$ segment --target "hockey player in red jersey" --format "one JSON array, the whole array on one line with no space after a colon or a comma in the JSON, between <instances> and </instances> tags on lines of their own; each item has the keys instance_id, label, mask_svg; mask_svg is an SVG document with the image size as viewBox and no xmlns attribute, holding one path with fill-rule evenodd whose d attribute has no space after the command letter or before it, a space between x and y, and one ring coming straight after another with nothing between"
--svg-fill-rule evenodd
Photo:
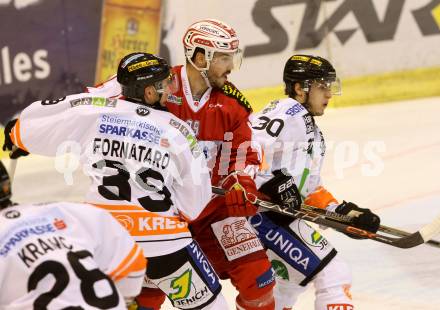
<instances>
[{"instance_id":1,"label":"hockey player in red jersey","mask_svg":"<svg viewBox=\"0 0 440 310\"><path fill-rule=\"evenodd\" d=\"M186 60L186 65L173 67L173 71L178 77L180 89L168 98L166 106L169 111L189 124L193 130L208 160L213 185L222 187L227 190L226 197L218 196L213 198L205 209L203 221L191 223L191 228L194 237L200 245L221 278L230 280L239 293L236 299L237 309L274 309L272 289L274 284L274 273L261 244L245 217L254 215L257 208L251 203L257 194L256 187L253 178L259 163L258 155L251 149L252 134L248 118L252 107L237 88L227 80L228 74L241 65L241 51L238 47L239 41L234 29L219 20L206 19L192 24L187 30L183 38Z\"/></svg>"}]
</instances>

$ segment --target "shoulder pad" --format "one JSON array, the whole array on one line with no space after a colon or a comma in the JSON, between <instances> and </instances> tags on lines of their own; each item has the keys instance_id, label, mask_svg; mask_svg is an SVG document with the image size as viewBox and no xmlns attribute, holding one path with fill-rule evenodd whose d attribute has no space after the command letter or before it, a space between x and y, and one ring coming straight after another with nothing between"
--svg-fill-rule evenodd
<instances>
[{"instance_id":1,"label":"shoulder pad","mask_svg":"<svg viewBox=\"0 0 440 310\"><path fill-rule=\"evenodd\" d=\"M248 112L252 112L252 108L249 102L248 101L240 91L231 83L227 82L222 88L222 91L226 96L231 97L237 100L241 106L243 106Z\"/></svg>"}]
</instances>

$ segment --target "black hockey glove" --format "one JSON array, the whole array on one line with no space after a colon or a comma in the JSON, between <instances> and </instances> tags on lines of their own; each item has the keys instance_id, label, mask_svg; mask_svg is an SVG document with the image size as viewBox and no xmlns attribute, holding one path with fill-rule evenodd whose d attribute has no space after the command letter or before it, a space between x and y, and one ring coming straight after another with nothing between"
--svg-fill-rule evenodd
<instances>
[{"instance_id":1,"label":"black hockey glove","mask_svg":"<svg viewBox=\"0 0 440 310\"><path fill-rule=\"evenodd\" d=\"M7 123L4 129L4 141L3 148L2 146L3 151L10 151L9 156L12 159L16 159L19 157L23 156L27 156L29 153L26 151L21 149L14 145L10 137L10 134L17 121L17 119L13 119Z\"/></svg>"},{"instance_id":2,"label":"black hockey glove","mask_svg":"<svg viewBox=\"0 0 440 310\"><path fill-rule=\"evenodd\" d=\"M379 229L380 223L380 217L369 210L371 209L359 208L355 203L343 201L335 210L335 212L341 214L350 216L352 219L351 225L357 228L365 230L374 233ZM348 234L346 234L350 237L357 239L362 239L364 238L356 236Z\"/></svg>"},{"instance_id":3,"label":"black hockey glove","mask_svg":"<svg viewBox=\"0 0 440 310\"><path fill-rule=\"evenodd\" d=\"M272 172L274 177L262 185L259 189L259 191L269 197L271 201L285 208L292 209L300 209L302 202L300 194L292 176L288 172L284 170L276 170Z\"/></svg>"}]
</instances>

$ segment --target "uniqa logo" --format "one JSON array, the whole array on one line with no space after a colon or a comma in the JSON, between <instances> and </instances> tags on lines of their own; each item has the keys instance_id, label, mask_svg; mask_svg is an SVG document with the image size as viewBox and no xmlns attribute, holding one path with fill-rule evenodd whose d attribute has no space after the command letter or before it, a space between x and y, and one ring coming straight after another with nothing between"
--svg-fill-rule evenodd
<instances>
[{"instance_id":1,"label":"uniqa logo","mask_svg":"<svg viewBox=\"0 0 440 310\"><path fill-rule=\"evenodd\" d=\"M273 245L277 246L281 252L288 255L289 258L297 264L303 266L304 270L307 270L309 262L309 257L303 257L303 253L300 248L295 247L293 243L288 239L284 239L283 235L279 231L275 231L272 229L267 232L265 236L267 240L271 241Z\"/></svg>"}]
</instances>

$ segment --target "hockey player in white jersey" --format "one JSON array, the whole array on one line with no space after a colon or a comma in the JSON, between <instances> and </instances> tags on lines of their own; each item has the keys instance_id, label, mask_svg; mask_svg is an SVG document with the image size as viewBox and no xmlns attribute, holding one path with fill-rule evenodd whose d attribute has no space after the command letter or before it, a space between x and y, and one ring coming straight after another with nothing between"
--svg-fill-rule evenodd
<instances>
[{"instance_id":1,"label":"hockey player in white jersey","mask_svg":"<svg viewBox=\"0 0 440 310\"><path fill-rule=\"evenodd\" d=\"M146 261L141 249L123 227L107 212L90 205L74 203L61 202L35 205L31 204L16 205L11 202L10 180L5 168L0 161L0 309L25 309L127 309L126 304L131 302L140 292L146 265Z\"/></svg>"},{"instance_id":2,"label":"hockey player in white jersey","mask_svg":"<svg viewBox=\"0 0 440 310\"><path fill-rule=\"evenodd\" d=\"M339 202L323 187L320 176L320 172L325 153L325 143L323 134L315 123L315 117L323 115L332 95L340 94L340 82L332 65L324 58L308 55L292 55L285 64L283 79L285 83L285 91L289 98L273 101L260 112L253 115L252 126L255 139L261 146L267 165L266 171L262 171L257 178L258 190L270 197L272 201L289 208L299 208L302 202L315 207L322 208L342 214L352 216L353 221L350 225L376 233L380 223L380 218L368 209L360 208L352 202ZM251 218L251 223L258 233L267 250L268 255L277 274L277 279L274 292L276 309L290 309L311 281L315 287L315 310L339 309L352 310L353 305L349 291L351 284L350 270L327 240L302 220L296 220L270 211L259 213Z\"/></svg>"},{"instance_id":3,"label":"hockey player in white jersey","mask_svg":"<svg viewBox=\"0 0 440 310\"><path fill-rule=\"evenodd\" d=\"M146 275L147 281L164 292L175 307L183 309L205 308L214 309L223 309L227 307L217 275L192 237L187 223L197 218L211 197L210 179L205 159L189 126L169 113L160 110L160 103L172 89L173 81L169 67L165 60L147 53L134 53L123 58L119 65L117 78L122 87L125 100L100 96L96 94L78 94L55 100L38 101L23 110L14 127L7 126L11 131L6 142L8 150L13 144L23 150L36 154L52 156L65 146L81 148L81 161L86 174L90 175L92 182L86 201L111 212L129 231L143 250L148 260ZM143 304L143 295L147 299L149 290L143 290L137 301L144 308L158 309L157 304Z\"/></svg>"}]
</instances>

